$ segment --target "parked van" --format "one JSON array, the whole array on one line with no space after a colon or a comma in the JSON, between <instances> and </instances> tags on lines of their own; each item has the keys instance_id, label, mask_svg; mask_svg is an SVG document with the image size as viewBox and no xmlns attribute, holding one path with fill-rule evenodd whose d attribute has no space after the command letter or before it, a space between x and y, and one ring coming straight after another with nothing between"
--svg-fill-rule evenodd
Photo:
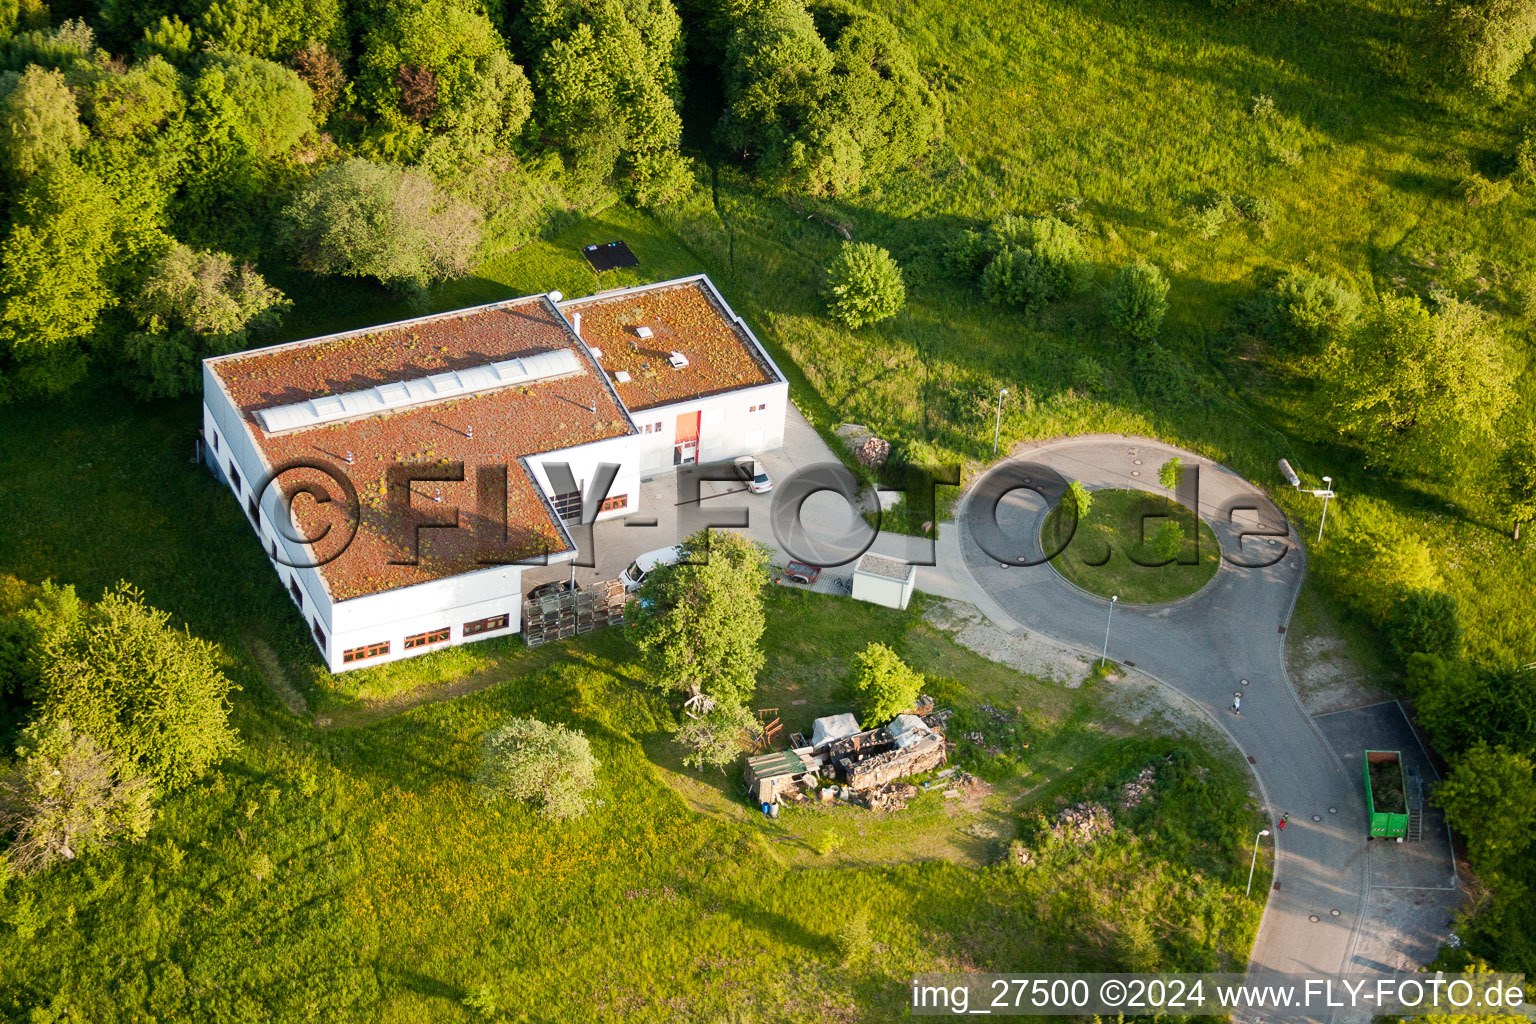
<instances>
[{"instance_id":1,"label":"parked van","mask_svg":"<svg viewBox=\"0 0 1536 1024\"><path fill-rule=\"evenodd\" d=\"M682 556L682 550L679 545L643 553L622 572L621 579L627 591L633 591L639 589L648 573L658 566L675 564Z\"/></svg>"}]
</instances>

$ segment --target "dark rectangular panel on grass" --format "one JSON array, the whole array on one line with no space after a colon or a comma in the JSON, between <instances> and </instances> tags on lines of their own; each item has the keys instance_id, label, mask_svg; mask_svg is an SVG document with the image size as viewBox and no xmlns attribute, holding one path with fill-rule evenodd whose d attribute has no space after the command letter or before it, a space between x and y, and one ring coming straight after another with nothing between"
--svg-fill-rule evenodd
<instances>
[{"instance_id":1,"label":"dark rectangular panel on grass","mask_svg":"<svg viewBox=\"0 0 1536 1024\"><path fill-rule=\"evenodd\" d=\"M584 256L595 271L600 272L621 268L639 266L639 261L623 240L586 246L582 251Z\"/></svg>"}]
</instances>

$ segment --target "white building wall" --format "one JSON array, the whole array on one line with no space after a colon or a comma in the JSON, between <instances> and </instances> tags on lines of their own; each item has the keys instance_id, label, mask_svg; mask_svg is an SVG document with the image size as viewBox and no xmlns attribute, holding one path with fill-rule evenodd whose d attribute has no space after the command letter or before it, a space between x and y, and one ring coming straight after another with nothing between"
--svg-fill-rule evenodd
<instances>
[{"instance_id":1,"label":"white building wall","mask_svg":"<svg viewBox=\"0 0 1536 1024\"><path fill-rule=\"evenodd\" d=\"M881 575L864 572L856 568L852 575L852 598L897 609L905 609L909 603L914 587L914 574L909 574L908 581L897 581Z\"/></svg>"},{"instance_id":2,"label":"white building wall","mask_svg":"<svg viewBox=\"0 0 1536 1024\"><path fill-rule=\"evenodd\" d=\"M486 569L343 601L335 605L335 636L326 660L332 673L372 666L465 643L518 632L523 595L521 566L495 566ZM505 614L509 622L501 629L464 636L464 624ZM445 628L451 632L447 641L406 650L405 638ZM389 654L345 663L345 651L386 642L390 644Z\"/></svg>"},{"instance_id":3,"label":"white building wall","mask_svg":"<svg viewBox=\"0 0 1536 1024\"><path fill-rule=\"evenodd\" d=\"M717 462L783 447L788 400L788 385L783 381L701 399L693 399L630 414L643 431L647 424L661 429L638 435L637 441L640 475L646 478L673 470L678 416L700 413L698 462L703 463Z\"/></svg>"},{"instance_id":4,"label":"white building wall","mask_svg":"<svg viewBox=\"0 0 1536 1024\"><path fill-rule=\"evenodd\" d=\"M615 463L621 468L608 492L609 497L628 496L627 508L597 515L600 521L632 513L638 509L640 496L640 476L636 436L626 435L566 449L527 456L524 460L538 485L552 498L556 492L549 476L551 464L566 463L585 500L601 463Z\"/></svg>"},{"instance_id":5,"label":"white building wall","mask_svg":"<svg viewBox=\"0 0 1536 1024\"><path fill-rule=\"evenodd\" d=\"M235 494L240 509L250 518L250 502L270 469L248 433L245 422L207 363L203 364L205 457L218 465L219 475ZM315 557L304 545L293 542L272 526L279 515L287 516L277 488L269 488L261 497L253 529L291 599L301 608L313 639L321 645L313 630L317 623L326 637L323 652L328 656L333 647L332 599L317 569L303 566ZM274 548L284 554L287 564L280 564L273 557ZM239 477L238 483L230 472L232 465Z\"/></svg>"}]
</instances>

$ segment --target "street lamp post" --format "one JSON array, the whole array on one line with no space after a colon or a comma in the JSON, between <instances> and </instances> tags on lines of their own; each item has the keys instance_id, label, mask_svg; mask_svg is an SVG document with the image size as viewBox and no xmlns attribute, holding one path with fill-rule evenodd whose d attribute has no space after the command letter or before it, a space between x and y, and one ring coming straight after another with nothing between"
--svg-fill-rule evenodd
<instances>
[{"instance_id":1,"label":"street lamp post","mask_svg":"<svg viewBox=\"0 0 1536 1024\"><path fill-rule=\"evenodd\" d=\"M1245 895L1251 896L1251 889L1254 872L1256 865L1256 858L1258 846L1261 838L1270 835L1269 829L1260 829L1256 835L1250 867L1250 873Z\"/></svg>"},{"instance_id":2,"label":"street lamp post","mask_svg":"<svg viewBox=\"0 0 1536 1024\"><path fill-rule=\"evenodd\" d=\"M1323 534L1323 528L1325 524L1329 500L1333 494L1331 484L1332 478L1329 476L1324 476L1325 487L1323 498L1324 502L1319 526L1318 541L1320 544Z\"/></svg>"},{"instance_id":3,"label":"street lamp post","mask_svg":"<svg viewBox=\"0 0 1536 1024\"><path fill-rule=\"evenodd\" d=\"M1111 608L1106 623L1106 631L1100 665L1101 668L1107 659L1107 650L1110 634L1110 628L1112 621L1113 611L1118 600L1118 595L1113 595L1111 601Z\"/></svg>"},{"instance_id":4,"label":"street lamp post","mask_svg":"<svg viewBox=\"0 0 1536 1024\"><path fill-rule=\"evenodd\" d=\"M1000 437L1000 427L1001 407L1003 399L1008 393L1008 389L1004 388L1000 390L997 407L995 426L994 443L993 454L996 455L998 450Z\"/></svg>"}]
</instances>

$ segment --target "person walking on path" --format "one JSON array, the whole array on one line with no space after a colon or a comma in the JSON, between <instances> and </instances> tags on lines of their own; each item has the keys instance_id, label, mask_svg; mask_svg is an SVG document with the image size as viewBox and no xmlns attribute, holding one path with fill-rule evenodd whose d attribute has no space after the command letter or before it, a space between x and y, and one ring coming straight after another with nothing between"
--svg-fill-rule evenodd
<instances>
[{"instance_id":1,"label":"person walking on path","mask_svg":"<svg viewBox=\"0 0 1536 1024\"><path fill-rule=\"evenodd\" d=\"M1240 715L1241 703L1241 692L1234 692L1234 699L1230 709L1234 715Z\"/></svg>"},{"instance_id":2,"label":"person walking on path","mask_svg":"<svg viewBox=\"0 0 1536 1024\"><path fill-rule=\"evenodd\" d=\"M1288 812L1284 812L1278 824L1278 828L1282 833L1285 829L1288 821Z\"/></svg>"}]
</instances>

